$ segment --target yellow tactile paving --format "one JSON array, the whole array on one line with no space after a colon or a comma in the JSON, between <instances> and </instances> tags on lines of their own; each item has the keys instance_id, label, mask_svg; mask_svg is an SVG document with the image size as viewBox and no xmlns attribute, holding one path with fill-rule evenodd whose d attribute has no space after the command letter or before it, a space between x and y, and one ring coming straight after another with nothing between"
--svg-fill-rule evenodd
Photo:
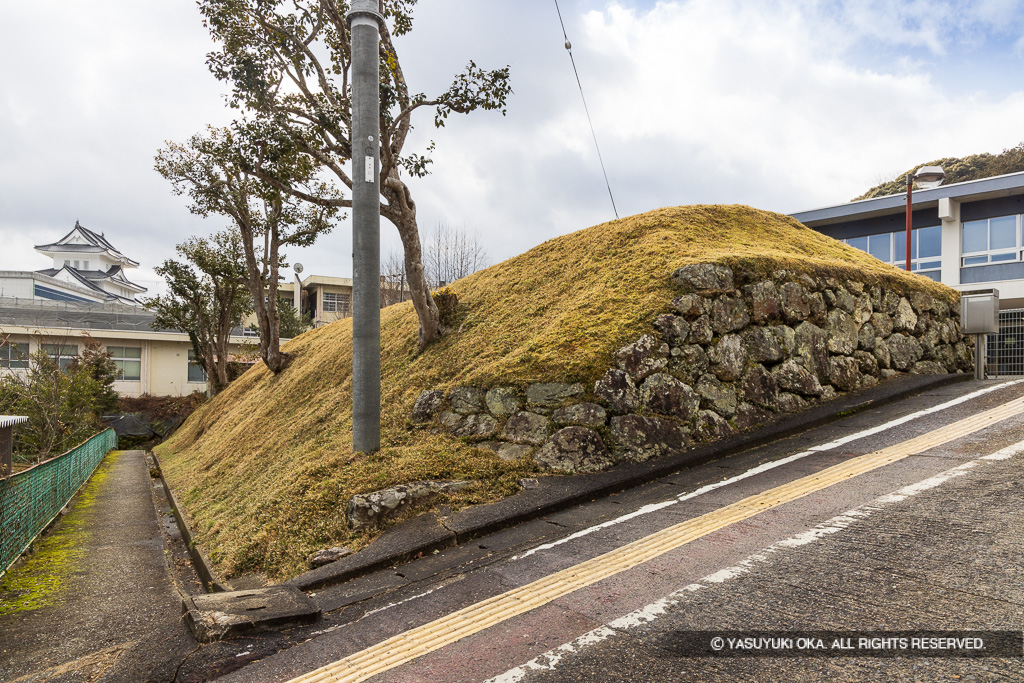
<instances>
[{"instance_id":1,"label":"yellow tactile paving","mask_svg":"<svg viewBox=\"0 0 1024 683\"><path fill-rule=\"evenodd\" d=\"M622 572L730 525L886 465L973 433L1024 411L1024 397L879 451L857 457L665 529L582 563L454 612L422 626L410 630L295 679L288 683L340 682L353 683L367 679L585 587Z\"/></svg>"}]
</instances>

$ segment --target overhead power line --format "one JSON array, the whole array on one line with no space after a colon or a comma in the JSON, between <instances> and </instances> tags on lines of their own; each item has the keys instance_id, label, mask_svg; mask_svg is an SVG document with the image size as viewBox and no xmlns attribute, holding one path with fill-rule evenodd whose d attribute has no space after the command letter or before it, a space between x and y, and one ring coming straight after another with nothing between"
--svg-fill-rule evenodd
<instances>
[{"instance_id":1,"label":"overhead power line","mask_svg":"<svg viewBox=\"0 0 1024 683\"><path fill-rule=\"evenodd\" d=\"M619 217L601 153L592 120L589 111L578 72L571 49L571 43L567 35L563 19L558 4L558 0L555 0L556 9L562 29L565 42L564 44L570 58L587 118L592 134L602 171L606 184L616 219L620 218Z\"/></svg>"}]
</instances>

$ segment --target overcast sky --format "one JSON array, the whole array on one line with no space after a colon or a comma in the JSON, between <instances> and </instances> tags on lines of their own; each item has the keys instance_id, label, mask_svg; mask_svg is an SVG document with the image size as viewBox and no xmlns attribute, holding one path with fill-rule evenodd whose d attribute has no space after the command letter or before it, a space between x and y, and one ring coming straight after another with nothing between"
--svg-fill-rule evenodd
<instances>
[{"instance_id":1,"label":"overcast sky","mask_svg":"<svg viewBox=\"0 0 1024 683\"><path fill-rule=\"evenodd\" d=\"M937 1L737 0L643 1L559 0L620 216L683 203L741 203L785 213L843 202L920 161L1003 149L1024 142L1024 4L1014 0ZM190 0L26 3L0 0L5 33L0 55L7 66L0 94L0 269L27 270L50 266L32 246L57 240L79 220L143 265L133 279L156 289L151 267L172 256L174 245L193 234L209 234L227 223L193 216L153 169L153 156L165 140L183 141L209 123L226 125L233 116L223 105L224 88L208 73L203 60L213 46ZM450 119L446 129L433 130L431 114L422 111L410 150L436 140L432 177L411 182L422 231L442 221L478 232L493 261L501 261L549 239L614 217L552 0L425 0L417 10L415 30L397 44L412 90L438 94L470 58L487 69L510 64L513 92L506 117L489 111ZM351 227L343 221L314 247L287 254L310 274L351 276ZM382 226L382 253L398 247L397 232L386 221Z\"/></svg>"}]
</instances>

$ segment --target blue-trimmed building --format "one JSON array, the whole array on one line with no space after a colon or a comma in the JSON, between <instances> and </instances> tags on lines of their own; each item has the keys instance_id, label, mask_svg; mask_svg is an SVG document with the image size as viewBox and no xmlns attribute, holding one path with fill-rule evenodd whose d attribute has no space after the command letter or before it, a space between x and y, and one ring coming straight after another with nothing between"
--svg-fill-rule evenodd
<instances>
[{"instance_id":1,"label":"blue-trimmed building","mask_svg":"<svg viewBox=\"0 0 1024 683\"><path fill-rule=\"evenodd\" d=\"M911 269L961 291L991 288L999 289L1001 309L1024 309L1024 243L1022 239L1022 216L1024 212L1024 172L913 191ZM872 254L881 260L903 268L905 263L906 197L903 193L794 213L793 217L808 227Z\"/></svg>"},{"instance_id":2,"label":"blue-trimmed building","mask_svg":"<svg viewBox=\"0 0 1024 683\"><path fill-rule=\"evenodd\" d=\"M139 264L118 251L105 237L82 226L77 221L72 231L54 243L35 246L36 251L53 259L52 268L36 271L0 271L0 298L37 299L84 303L112 303L138 306L137 297L148 290L129 280L125 273L126 269L137 268Z\"/></svg>"},{"instance_id":3,"label":"blue-trimmed building","mask_svg":"<svg viewBox=\"0 0 1024 683\"><path fill-rule=\"evenodd\" d=\"M912 270L961 291L998 289L1000 297L1000 332L986 337L986 352L989 375L1024 376L1024 215L1024 172L1000 176L913 191L912 202ZM794 218L810 228L874 255L883 261L904 269L906 260L906 195L900 194L863 200L792 214Z\"/></svg>"},{"instance_id":4,"label":"blue-trimmed building","mask_svg":"<svg viewBox=\"0 0 1024 683\"><path fill-rule=\"evenodd\" d=\"M144 308L136 298L147 289L127 279L125 271L140 265L116 249L102 234L91 231L76 222L72 231L54 243L35 246L37 251L54 260L51 268L35 271L0 271L0 374L28 372L33 354L43 351L63 365L70 363L91 343L97 343L109 354L117 370L114 388L121 395L184 395L208 389L207 378L197 361L188 335L174 330L153 329L154 314ZM233 352L237 352L245 341L240 335L231 339Z\"/></svg>"}]
</instances>

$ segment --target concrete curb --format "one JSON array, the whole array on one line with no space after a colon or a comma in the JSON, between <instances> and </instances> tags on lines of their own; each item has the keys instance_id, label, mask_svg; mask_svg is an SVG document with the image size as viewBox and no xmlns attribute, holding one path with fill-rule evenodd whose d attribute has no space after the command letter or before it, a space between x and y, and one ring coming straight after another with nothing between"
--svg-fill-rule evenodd
<instances>
[{"instance_id":1,"label":"concrete curb","mask_svg":"<svg viewBox=\"0 0 1024 683\"><path fill-rule=\"evenodd\" d=\"M184 515L177 500L163 475L162 466L157 457L152 451L147 451L148 455L152 458L159 472L159 480L170 505L178 527L192 560L196 572L203 584L204 588L208 593L224 592L232 590L228 585L217 577L207 557L200 547L194 540L190 528L185 520Z\"/></svg>"},{"instance_id":2,"label":"concrete curb","mask_svg":"<svg viewBox=\"0 0 1024 683\"><path fill-rule=\"evenodd\" d=\"M316 623L321 617L321 610L312 599L293 586L277 585L252 590L223 592L183 598L185 620L197 641L201 643L211 643L228 638Z\"/></svg>"},{"instance_id":3,"label":"concrete curb","mask_svg":"<svg viewBox=\"0 0 1024 683\"><path fill-rule=\"evenodd\" d=\"M360 552L293 578L286 583L307 591L334 585L433 551L464 543L476 538L571 506L585 500L591 500L647 483L659 477L716 460L796 434L868 408L876 408L915 394L973 378L968 374L950 375L909 375L898 377L866 390L845 394L829 402L789 416L763 428L744 433L673 456L645 462L619 465L608 471L590 475L544 477L536 480L537 486L491 504L470 507L442 520L432 513L424 514L391 528Z\"/></svg>"}]
</instances>

